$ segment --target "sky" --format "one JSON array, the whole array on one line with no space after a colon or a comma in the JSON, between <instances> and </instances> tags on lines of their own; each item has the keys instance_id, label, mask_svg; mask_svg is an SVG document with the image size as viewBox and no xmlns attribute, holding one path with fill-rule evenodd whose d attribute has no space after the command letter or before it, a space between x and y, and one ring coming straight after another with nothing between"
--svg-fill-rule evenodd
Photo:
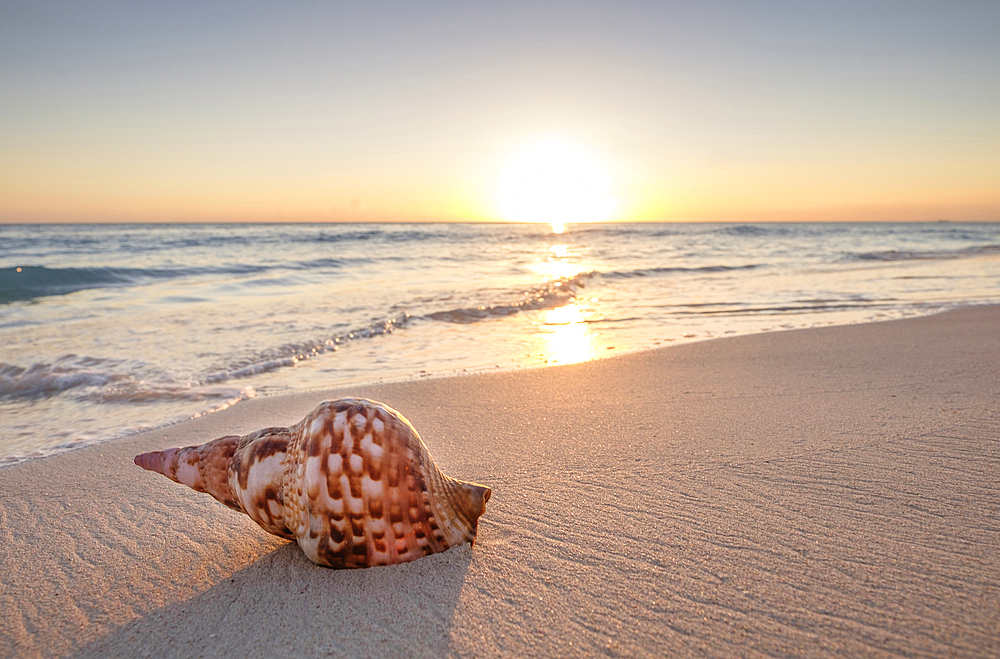
<instances>
[{"instance_id":1,"label":"sky","mask_svg":"<svg viewBox=\"0 0 1000 659\"><path fill-rule=\"evenodd\" d=\"M0 4L0 222L189 221L355 221L508 220L511 207L533 206L535 214L560 205L561 198L504 198L504 181L520 181L542 196L563 175L574 177L573 158L588 162L575 208L602 208L600 219L629 221L1000 220L1000 6L999 2L715 2L474 2L192 2L3 0ZM544 172L525 155L540 144L558 145Z\"/></svg>"}]
</instances>

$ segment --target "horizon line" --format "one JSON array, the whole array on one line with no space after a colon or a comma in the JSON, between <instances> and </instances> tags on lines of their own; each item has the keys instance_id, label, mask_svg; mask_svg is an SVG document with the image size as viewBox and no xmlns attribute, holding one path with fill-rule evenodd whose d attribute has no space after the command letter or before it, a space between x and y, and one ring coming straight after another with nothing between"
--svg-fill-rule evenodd
<instances>
[{"instance_id":1,"label":"horizon line","mask_svg":"<svg viewBox=\"0 0 1000 659\"><path fill-rule=\"evenodd\" d=\"M287 220L242 219L238 220L179 219L163 220L158 219L134 220L130 219L76 220L14 220L0 219L0 225L5 226L97 225L221 225L272 224L305 225L328 224L507 224L547 226L554 223L504 220L444 219L343 219ZM647 219L611 220L596 222L559 222L567 226L591 224L597 225L602 224L926 224L943 223L966 224L999 223L1000 219L968 219L931 218L927 219L845 219L841 220L819 219Z\"/></svg>"}]
</instances>

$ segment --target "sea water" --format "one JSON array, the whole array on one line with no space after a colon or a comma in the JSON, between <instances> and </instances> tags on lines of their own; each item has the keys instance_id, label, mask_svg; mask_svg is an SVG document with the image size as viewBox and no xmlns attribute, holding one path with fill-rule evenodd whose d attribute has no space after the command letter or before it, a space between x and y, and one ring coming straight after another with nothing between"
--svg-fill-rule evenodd
<instances>
[{"instance_id":1,"label":"sea water","mask_svg":"<svg viewBox=\"0 0 1000 659\"><path fill-rule=\"evenodd\" d=\"M670 344L738 334L903 318L965 305L1000 303L1000 224L585 224L562 227L515 224L0 225L0 465L115 438L219 410L252 397L386 381L572 363Z\"/></svg>"}]
</instances>

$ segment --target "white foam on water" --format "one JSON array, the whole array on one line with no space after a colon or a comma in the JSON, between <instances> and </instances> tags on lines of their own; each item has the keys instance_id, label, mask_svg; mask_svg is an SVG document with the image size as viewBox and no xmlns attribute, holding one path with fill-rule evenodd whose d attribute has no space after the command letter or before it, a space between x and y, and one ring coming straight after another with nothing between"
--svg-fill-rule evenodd
<instances>
[{"instance_id":1,"label":"white foam on water","mask_svg":"<svg viewBox=\"0 0 1000 659\"><path fill-rule=\"evenodd\" d=\"M542 225L450 225L0 226L0 416L0 458L12 462L116 438L216 411L252 396L389 381L570 363L654 347L747 333L903 318L970 304L1000 303L1000 225L706 225L702 224L570 225L559 235Z\"/></svg>"}]
</instances>

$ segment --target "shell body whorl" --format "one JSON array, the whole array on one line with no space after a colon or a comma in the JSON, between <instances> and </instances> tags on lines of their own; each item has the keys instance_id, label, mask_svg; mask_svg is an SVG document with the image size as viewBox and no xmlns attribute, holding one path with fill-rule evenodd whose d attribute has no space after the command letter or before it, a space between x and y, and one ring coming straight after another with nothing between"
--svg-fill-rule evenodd
<instances>
[{"instance_id":1,"label":"shell body whorl","mask_svg":"<svg viewBox=\"0 0 1000 659\"><path fill-rule=\"evenodd\" d=\"M214 497L247 513L262 528L277 535L296 540L310 561L333 567L363 567L406 562L463 543L474 543L479 519L491 494L490 488L453 479L441 473L412 425L399 413L385 405L364 399L348 398L323 402L300 422L288 428L266 428L242 437L221 438L230 454L225 475L229 492ZM136 464L194 487L191 482L220 481L219 461L205 463L214 472L182 481L160 468L171 452L191 456L214 443L137 456ZM184 464L196 462L192 456Z\"/></svg>"}]
</instances>

